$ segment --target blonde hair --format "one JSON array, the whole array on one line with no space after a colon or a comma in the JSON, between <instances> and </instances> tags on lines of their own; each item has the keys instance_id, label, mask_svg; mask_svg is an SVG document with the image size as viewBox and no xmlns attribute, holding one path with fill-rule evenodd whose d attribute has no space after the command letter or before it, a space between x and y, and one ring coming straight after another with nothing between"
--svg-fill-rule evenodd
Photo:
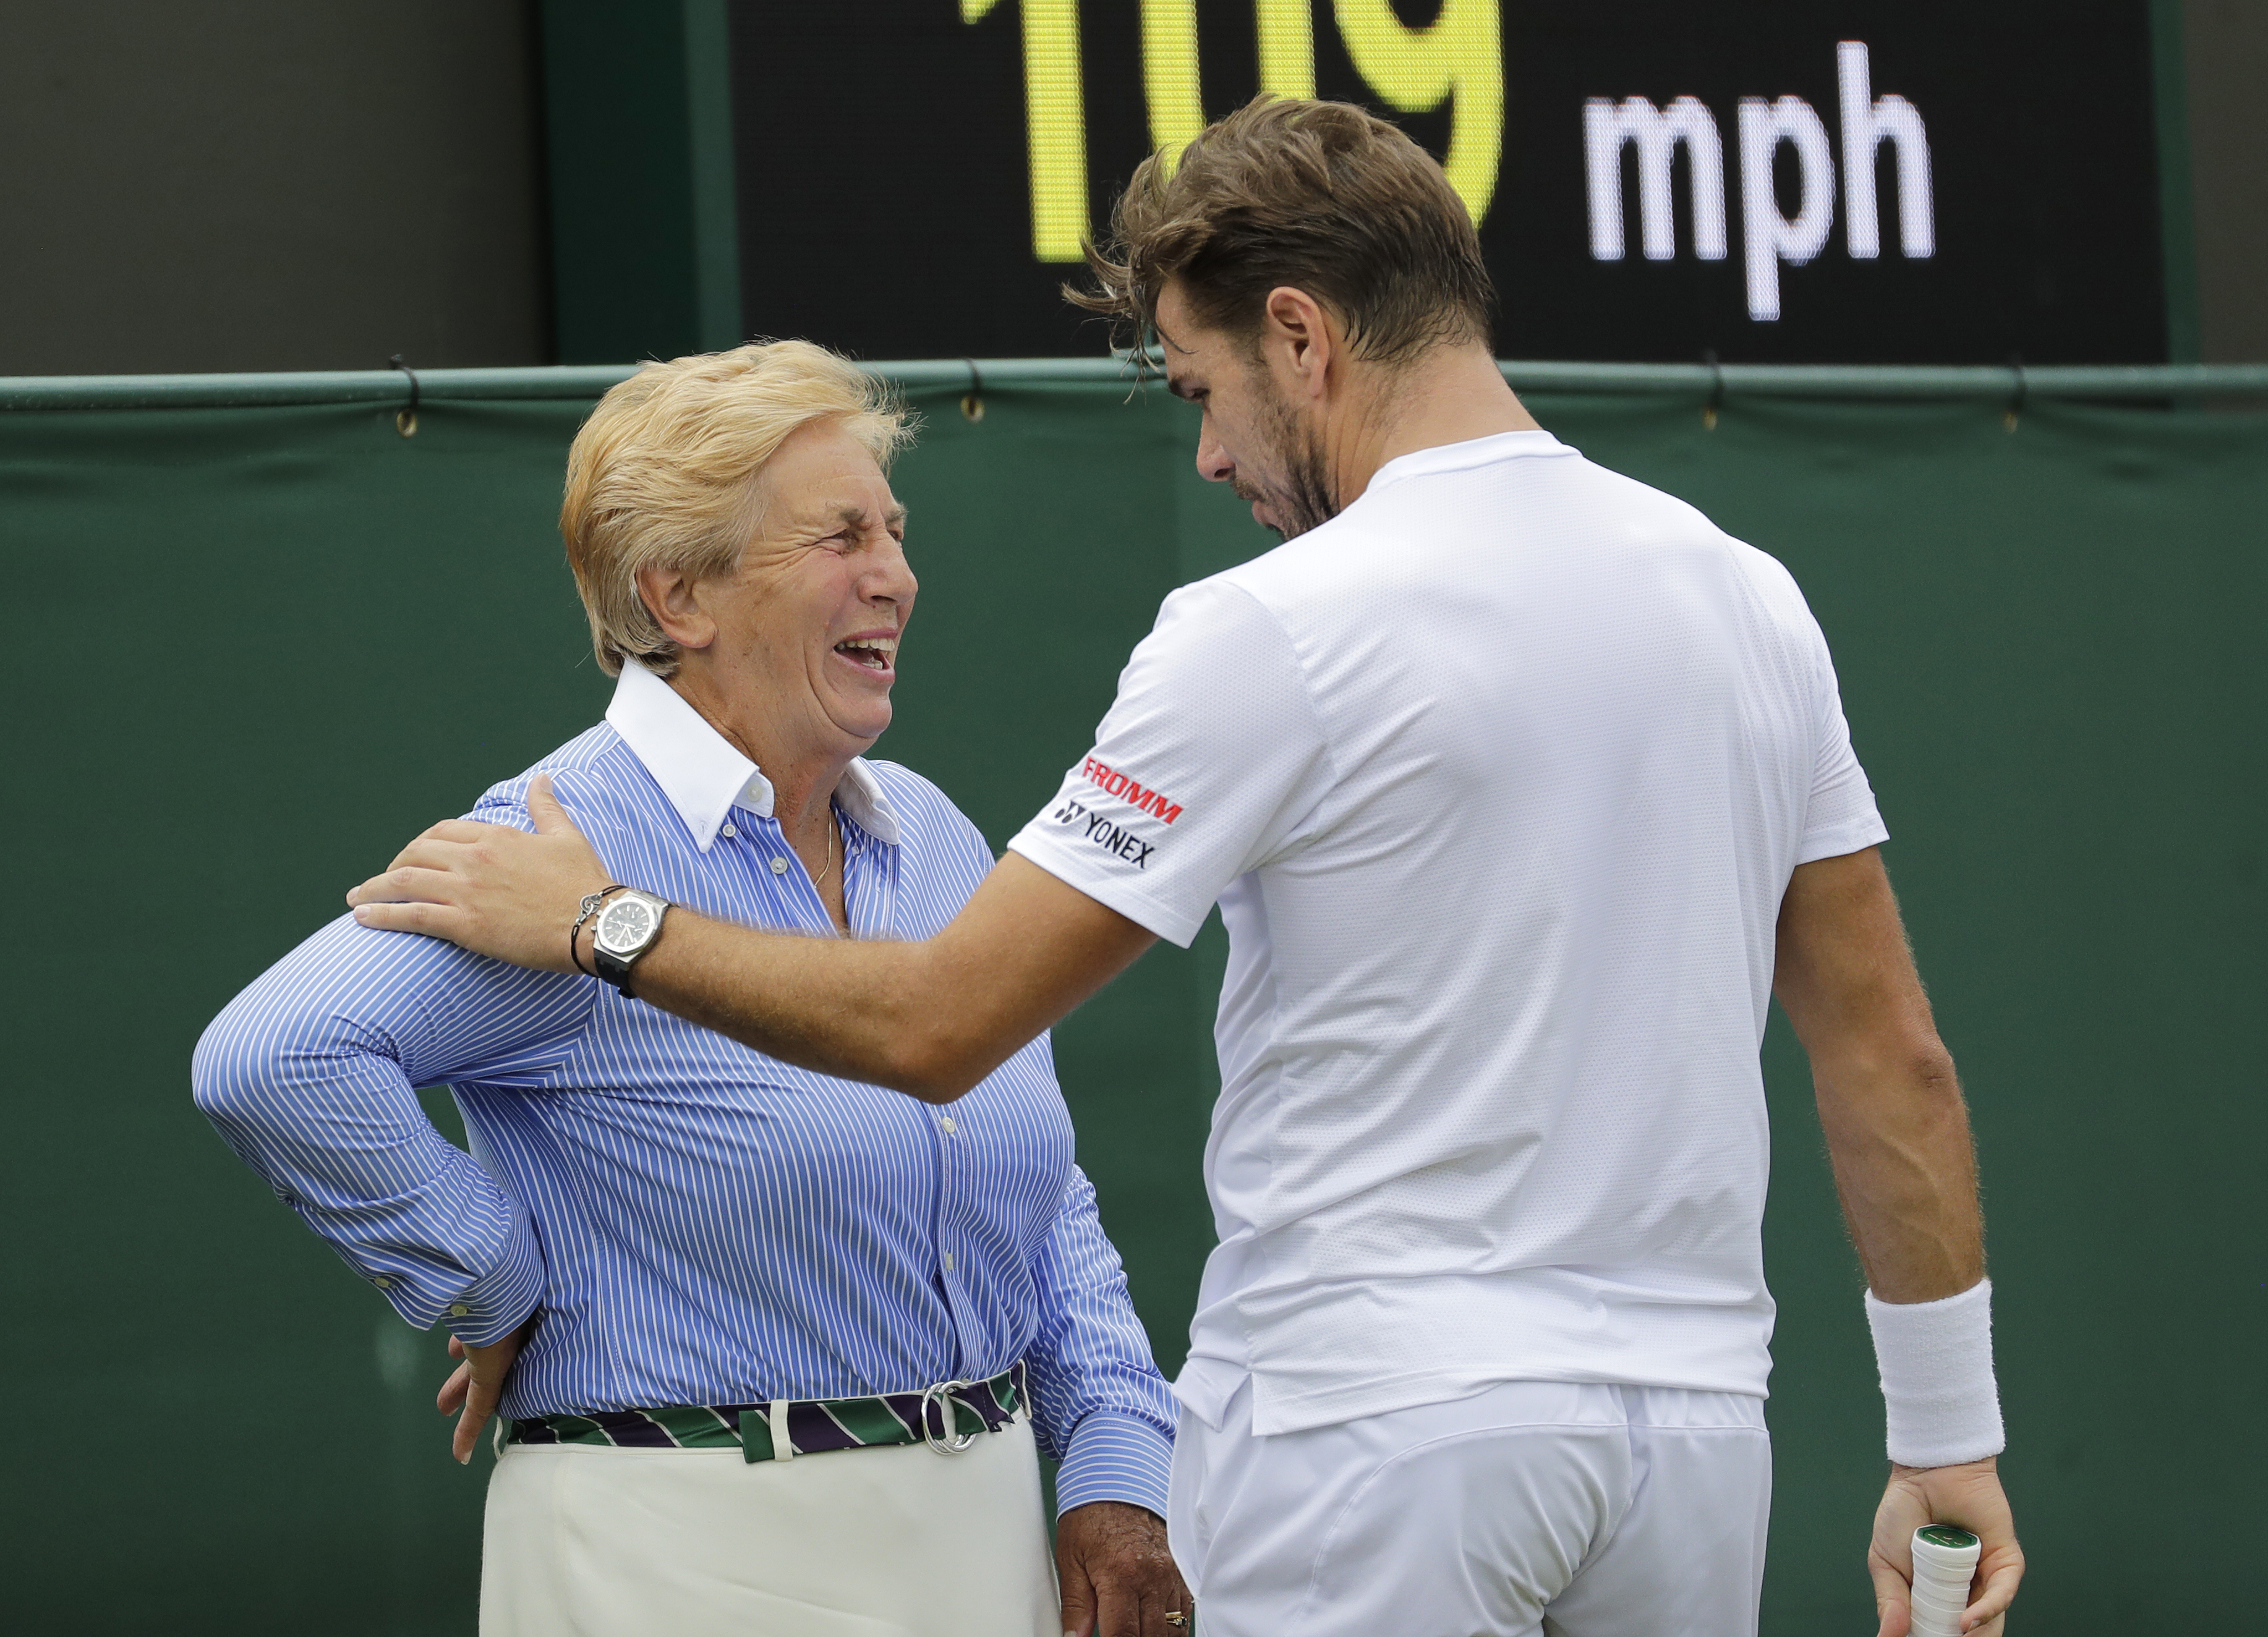
<instances>
[{"instance_id":1,"label":"blonde hair","mask_svg":"<svg viewBox=\"0 0 2268 1637\"><path fill-rule=\"evenodd\" d=\"M906 414L885 385L838 355L806 341L757 341L723 352L647 363L605 394L570 449L560 526L602 671L613 677L633 657L666 677L674 673L681 656L639 595L638 572L652 566L707 577L730 573L758 523L758 472L792 434L813 422L835 421L885 468L912 437Z\"/></svg>"}]
</instances>

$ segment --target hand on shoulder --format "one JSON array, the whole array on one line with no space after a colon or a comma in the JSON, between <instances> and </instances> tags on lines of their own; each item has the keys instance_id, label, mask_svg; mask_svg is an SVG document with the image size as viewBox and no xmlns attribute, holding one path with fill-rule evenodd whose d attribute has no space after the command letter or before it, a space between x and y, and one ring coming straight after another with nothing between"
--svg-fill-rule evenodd
<instances>
[{"instance_id":1,"label":"hand on shoulder","mask_svg":"<svg viewBox=\"0 0 2268 1637\"><path fill-rule=\"evenodd\" d=\"M534 969L566 973L577 970L567 941L583 898L610 885L610 877L594 849L558 802L548 775L539 774L529 785L526 808L534 830L461 819L436 824L411 842L384 872L355 887L346 897L359 925L442 938L474 951Z\"/></svg>"}]
</instances>

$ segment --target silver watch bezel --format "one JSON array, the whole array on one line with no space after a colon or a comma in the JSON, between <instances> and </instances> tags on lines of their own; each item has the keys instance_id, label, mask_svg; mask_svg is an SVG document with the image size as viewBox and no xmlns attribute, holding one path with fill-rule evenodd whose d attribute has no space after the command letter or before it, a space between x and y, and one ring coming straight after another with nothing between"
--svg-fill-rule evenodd
<instances>
[{"instance_id":1,"label":"silver watch bezel","mask_svg":"<svg viewBox=\"0 0 2268 1637\"><path fill-rule=\"evenodd\" d=\"M599 976L616 987L625 996L635 998L630 985L632 965L651 949L660 935L670 901L634 889L624 889L604 907L593 920L593 965ZM608 929L621 907L632 901L652 911L652 918L644 935L634 943L616 943L608 941Z\"/></svg>"}]
</instances>

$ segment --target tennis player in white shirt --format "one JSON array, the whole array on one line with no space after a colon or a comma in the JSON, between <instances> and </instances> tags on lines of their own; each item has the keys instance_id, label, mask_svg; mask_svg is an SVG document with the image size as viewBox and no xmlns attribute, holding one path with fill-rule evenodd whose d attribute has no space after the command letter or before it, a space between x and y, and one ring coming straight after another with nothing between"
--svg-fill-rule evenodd
<instances>
[{"instance_id":1,"label":"tennis player in white shirt","mask_svg":"<svg viewBox=\"0 0 2268 1637\"><path fill-rule=\"evenodd\" d=\"M1162 938L1187 945L1217 903L1232 945L1217 1029L1223 1085L1204 1164L1218 1228L1182 1376L1170 1537L1210 1637L1741 1636L1756 1629L1771 1481L1763 1407L1773 1309L1760 1265L1768 1138L1758 1046L1775 991L1808 1053L1837 1181L1866 1273L1893 1462L1868 1556L1885 1637L1905 1631L1912 1529L1950 1521L1984 1541L1963 1630L1997 1634L2023 1567L1993 1460L2002 1446L1970 1129L1952 1063L1933 1025L1877 848L1887 833L1851 743L1826 643L1787 571L1681 502L1595 466L1538 428L1502 380L1488 346L1491 292L1473 226L1435 164L1393 127L1345 105L1262 100L1135 175L1085 301L1156 336L1173 391L1200 407L1199 470L1237 488L1284 546L1168 597L1094 742L957 921L929 943L833 943L769 935L669 910L657 933L608 958L644 998L783 1058L947 1103ZM351 896L366 923L440 936L524 965L565 970L578 902L611 879L583 839L535 796L541 834L443 824ZM1187 1632L1189 1611L1156 1610L1142 1629Z\"/></svg>"}]
</instances>

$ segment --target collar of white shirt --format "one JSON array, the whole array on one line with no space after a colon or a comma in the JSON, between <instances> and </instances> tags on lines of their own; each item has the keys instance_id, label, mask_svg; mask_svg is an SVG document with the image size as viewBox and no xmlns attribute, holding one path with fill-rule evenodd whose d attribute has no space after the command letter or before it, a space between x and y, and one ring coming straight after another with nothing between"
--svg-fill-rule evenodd
<instances>
[{"instance_id":1,"label":"collar of white shirt","mask_svg":"<svg viewBox=\"0 0 2268 1637\"><path fill-rule=\"evenodd\" d=\"M625 662L605 718L642 762L675 808L703 853L711 850L731 809L737 806L764 818L774 816L774 787L757 767L662 679L634 659ZM842 812L879 841L895 846L900 839L898 820L871 767L862 759L853 759L834 796Z\"/></svg>"},{"instance_id":2,"label":"collar of white shirt","mask_svg":"<svg viewBox=\"0 0 2268 1637\"><path fill-rule=\"evenodd\" d=\"M1408 478L1427 476L1476 467L1512 458L1571 455L1577 452L1547 431L1536 429L1505 432L1416 451L1387 462L1373 474L1365 492Z\"/></svg>"}]
</instances>

